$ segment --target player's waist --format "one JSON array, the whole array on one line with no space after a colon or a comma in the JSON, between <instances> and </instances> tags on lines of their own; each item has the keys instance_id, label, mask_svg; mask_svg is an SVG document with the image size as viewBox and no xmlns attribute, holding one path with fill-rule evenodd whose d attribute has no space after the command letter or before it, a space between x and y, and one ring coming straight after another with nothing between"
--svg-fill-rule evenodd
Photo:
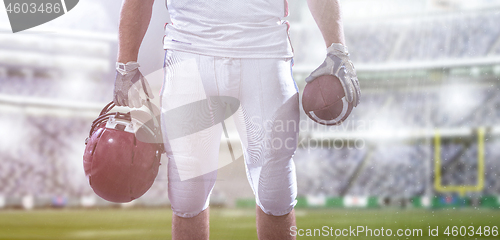
<instances>
[{"instance_id":1,"label":"player's waist","mask_svg":"<svg viewBox=\"0 0 500 240\"><path fill-rule=\"evenodd\" d=\"M181 28L174 25L167 26L164 41L164 45L165 49L187 50L195 53L213 52L218 56L236 55L241 54L244 56L256 56L269 55L275 57L292 57L292 53L287 31L287 27L285 24L281 25L276 25L264 27L260 26L244 27L233 25L225 25L205 27L193 26L188 26Z\"/></svg>"},{"instance_id":2,"label":"player's waist","mask_svg":"<svg viewBox=\"0 0 500 240\"><path fill-rule=\"evenodd\" d=\"M233 48L214 46L187 45L183 44L172 41L170 42L164 42L164 49L176 50L186 52L210 56L224 57L235 58L289 58L293 57L293 53L290 47L286 46L287 47L263 46L258 46L242 48L232 47Z\"/></svg>"}]
</instances>

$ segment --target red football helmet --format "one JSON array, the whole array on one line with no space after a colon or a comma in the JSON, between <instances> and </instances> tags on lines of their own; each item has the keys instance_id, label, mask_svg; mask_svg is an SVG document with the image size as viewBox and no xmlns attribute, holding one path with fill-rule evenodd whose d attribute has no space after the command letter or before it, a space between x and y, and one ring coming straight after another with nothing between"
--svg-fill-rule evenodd
<instances>
[{"instance_id":1,"label":"red football helmet","mask_svg":"<svg viewBox=\"0 0 500 240\"><path fill-rule=\"evenodd\" d=\"M108 113L116 105L112 102L103 108L98 118L93 121L89 136L86 140L86 147L83 159L84 169L90 185L96 194L108 201L120 203L129 202L143 195L152 185L158 173L161 155L164 152L158 118L153 114L143 111L135 111L124 114L119 112Z\"/></svg>"}]
</instances>

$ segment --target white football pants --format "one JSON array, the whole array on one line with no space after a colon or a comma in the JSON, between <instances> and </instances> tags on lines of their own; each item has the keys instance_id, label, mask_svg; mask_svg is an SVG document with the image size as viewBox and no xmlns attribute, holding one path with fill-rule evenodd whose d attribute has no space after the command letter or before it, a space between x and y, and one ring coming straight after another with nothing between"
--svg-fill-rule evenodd
<instances>
[{"instance_id":1,"label":"white football pants","mask_svg":"<svg viewBox=\"0 0 500 240\"><path fill-rule=\"evenodd\" d=\"M277 216L285 215L291 211L296 203L297 192L295 167L292 158L297 146L299 117L299 106L298 91L291 73L291 59L240 59L208 56L172 50L167 50L165 58L165 80L161 94L162 124L163 137L168 158L168 191L173 213L181 217L194 217L208 207L210 194L215 184L219 158L219 150L223 128L218 103L222 102L235 110L232 117L242 144L248 180L254 192L258 206L267 214Z\"/></svg>"}]
</instances>

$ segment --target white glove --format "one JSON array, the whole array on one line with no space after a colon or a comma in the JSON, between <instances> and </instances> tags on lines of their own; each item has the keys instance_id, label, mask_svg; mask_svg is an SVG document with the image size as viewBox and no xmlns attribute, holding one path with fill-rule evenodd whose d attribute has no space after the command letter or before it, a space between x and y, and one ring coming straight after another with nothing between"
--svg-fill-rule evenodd
<instances>
[{"instance_id":1,"label":"white glove","mask_svg":"<svg viewBox=\"0 0 500 240\"><path fill-rule=\"evenodd\" d=\"M348 52L347 48L341 44L335 43L327 48L327 56L324 62L305 79L307 83L311 82L318 77L324 75L333 75L337 77L340 81L342 85L348 102L352 102L355 108L358 105L360 97L360 88L359 83L353 63L350 61Z\"/></svg>"},{"instance_id":2,"label":"white glove","mask_svg":"<svg viewBox=\"0 0 500 240\"><path fill-rule=\"evenodd\" d=\"M143 91L146 96L152 99L155 96L151 93L151 89L147 81L138 69L139 65L137 62L129 62L125 64L121 63L116 63L116 68L117 72L114 87L114 95L113 99L114 103L118 106L127 106L132 107L139 108L143 106L145 102L145 98L140 96Z\"/></svg>"}]
</instances>

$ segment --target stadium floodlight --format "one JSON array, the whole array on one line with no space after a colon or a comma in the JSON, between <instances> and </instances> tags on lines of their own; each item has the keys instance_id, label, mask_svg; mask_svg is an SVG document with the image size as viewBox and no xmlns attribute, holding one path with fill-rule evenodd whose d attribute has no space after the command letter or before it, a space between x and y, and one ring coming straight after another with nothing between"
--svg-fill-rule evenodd
<instances>
[{"instance_id":1,"label":"stadium floodlight","mask_svg":"<svg viewBox=\"0 0 500 240\"><path fill-rule=\"evenodd\" d=\"M436 131L434 139L434 149L435 173L434 186L436 191L444 193L447 192L456 192L463 196L465 195L465 193L470 191L477 192L484 190L484 179L485 175L484 160L484 152L485 146L484 142L485 136L485 129L486 128L482 127L477 130L477 139L478 143L477 145L478 149L477 160L478 167L477 168L477 181L476 185L453 185L443 186L441 180L441 136L439 131Z\"/></svg>"},{"instance_id":2,"label":"stadium floodlight","mask_svg":"<svg viewBox=\"0 0 500 240\"><path fill-rule=\"evenodd\" d=\"M474 90L474 85L466 84L453 84L443 89L440 93L440 109L448 116L452 119L460 119L464 117L472 112L475 107L476 109L481 102L482 96L478 96L478 91Z\"/></svg>"}]
</instances>

